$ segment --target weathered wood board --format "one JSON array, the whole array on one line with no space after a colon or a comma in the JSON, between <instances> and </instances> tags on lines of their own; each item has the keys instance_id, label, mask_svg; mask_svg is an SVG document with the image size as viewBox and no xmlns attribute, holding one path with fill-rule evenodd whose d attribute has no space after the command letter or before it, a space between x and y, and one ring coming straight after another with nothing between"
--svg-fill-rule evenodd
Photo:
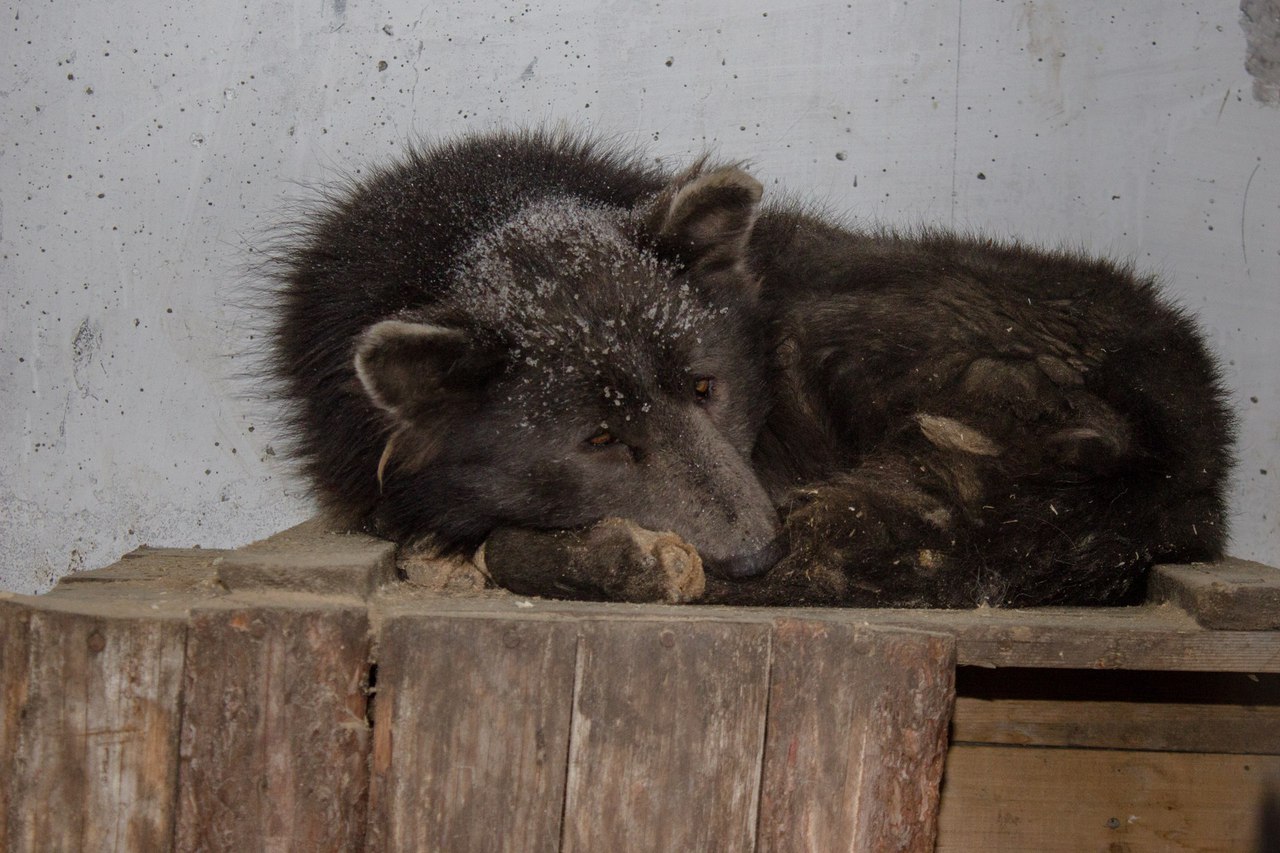
<instances>
[{"instance_id":1,"label":"weathered wood board","mask_svg":"<svg viewBox=\"0 0 1280 853\"><path fill-rule=\"evenodd\" d=\"M969 667L958 671L956 708L952 726L952 742L1021 745L1062 746L1110 749L1280 755L1280 674L1018 670L988 670Z\"/></svg>"},{"instance_id":2,"label":"weathered wood board","mask_svg":"<svg viewBox=\"0 0 1280 853\"><path fill-rule=\"evenodd\" d=\"M97 614L52 606L28 607L35 599L0 601L4 658L0 666L4 703L0 742L6 767L0 785L2 845L7 851L165 850L172 841L185 623L136 610Z\"/></svg>"},{"instance_id":3,"label":"weathered wood board","mask_svg":"<svg viewBox=\"0 0 1280 853\"><path fill-rule=\"evenodd\" d=\"M954 642L947 636L823 623L702 621L695 618L621 619L402 613L389 617L378 632L379 665L374 734L371 844L378 850L690 850L823 849L930 850L953 685Z\"/></svg>"},{"instance_id":4,"label":"weathered wood board","mask_svg":"<svg viewBox=\"0 0 1280 853\"><path fill-rule=\"evenodd\" d=\"M758 851L822 850L929 851L933 848L940 774L946 746L946 730L936 722L949 719L954 692L954 645L945 636L788 619L777 624L774 638Z\"/></svg>"},{"instance_id":5,"label":"weathered wood board","mask_svg":"<svg viewBox=\"0 0 1280 853\"><path fill-rule=\"evenodd\" d=\"M1051 669L1072 669L1280 673L1280 631L1219 631L1204 628L1182 609L1169 603L1113 608L1075 608L936 610L777 608L747 608L712 606L589 603L516 597L500 592L450 598L400 587L377 604L391 612L423 611L493 616L526 613L592 618L696 618L707 621L764 622L790 618L909 629L952 635L956 640L958 665L992 668L1023 667Z\"/></svg>"},{"instance_id":6,"label":"weathered wood board","mask_svg":"<svg viewBox=\"0 0 1280 853\"><path fill-rule=\"evenodd\" d=\"M178 779L179 805L174 845L176 850L276 850L341 851L356 849L363 843L367 818L369 725L366 719L366 681L369 668L368 620L364 608L317 604L305 609L263 606L242 608L208 607L192 612L186 651L180 761Z\"/></svg>"},{"instance_id":7,"label":"weathered wood board","mask_svg":"<svg viewBox=\"0 0 1280 853\"><path fill-rule=\"evenodd\" d=\"M1041 700L1016 700L990 701L958 696L952 734L953 742L1029 745L1280 755L1280 709L1275 706L1247 706L1180 703Z\"/></svg>"},{"instance_id":8,"label":"weathered wood board","mask_svg":"<svg viewBox=\"0 0 1280 853\"><path fill-rule=\"evenodd\" d=\"M1149 586L1150 597L1157 602L1170 601L1190 613L1202 627L1220 630L1280 630L1280 570L1255 562L1232 558L1226 558L1213 564L1200 563L1158 566L1153 569Z\"/></svg>"},{"instance_id":9,"label":"weathered wood board","mask_svg":"<svg viewBox=\"0 0 1280 853\"><path fill-rule=\"evenodd\" d=\"M1078 853L1082 851L1169 851L1175 853L1247 853L1258 850L1258 816L1267 782L1280 777L1280 757L1171 752L1049 748L955 744L948 753L938 833L937 853L1027 853Z\"/></svg>"},{"instance_id":10,"label":"weathered wood board","mask_svg":"<svg viewBox=\"0 0 1280 853\"><path fill-rule=\"evenodd\" d=\"M388 619L377 635L379 665L374 707L370 850L556 851L559 847L577 640L575 624L537 619L509 620L413 616Z\"/></svg>"},{"instance_id":11,"label":"weathered wood board","mask_svg":"<svg viewBox=\"0 0 1280 853\"><path fill-rule=\"evenodd\" d=\"M633 849L750 851L754 846L769 676L769 625L706 623L685 620L669 622L584 622L578 661L567 781L563 851L585 851Z\"/></svg>"},{"instance_id":12,"label":"weathered wood board","mask_svg":"<svg viewBox=\"0 0 1280 853\"><path fill-rule=\"evenodd\" d=\"M0 767L15 768L18 738L23 726L29 692L30 658L28 637L31 609L20 602L0 600ZM0 841L12 844L11 826L20 822L20 811L15 805L15 791L10 780L8 784L0 783Z\"/></svg>"},{"instance_id":13,"label":"weathered wood board","mask_svg":"<svg viewBox=\"0 0 1280 853\"><path fill-rule=\"evenodd\" d=\"M226 553L217 562L218 581L230 591L250 593L265 591L281 591L297 593L347 595L366 599L382 586L396 579L395 561L396 546L391 542L358 534L336 533L328 530L321 522L313 520L278 533L266 539Z\"/></svg>"}]
</instances>

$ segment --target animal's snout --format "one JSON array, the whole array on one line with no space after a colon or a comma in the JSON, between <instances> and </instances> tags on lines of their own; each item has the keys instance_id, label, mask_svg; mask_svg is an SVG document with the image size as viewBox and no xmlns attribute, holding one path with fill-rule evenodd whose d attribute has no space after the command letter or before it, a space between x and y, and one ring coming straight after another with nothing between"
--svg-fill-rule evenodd
<instances>
[{"instance_id":1,"label":"animal's snout","mask_svg":"<svg viewBox=\"0 0 1280 853\"><path fill-rule=\"evenodd\" d=\"M725 559L707 562L707 566L711 573L719 577L730 580L739 580L756 577L765 573L781 559L785 551L785 547L780 539L776 538L764 547L754 552Z\"/></svg>"}]
</instances>

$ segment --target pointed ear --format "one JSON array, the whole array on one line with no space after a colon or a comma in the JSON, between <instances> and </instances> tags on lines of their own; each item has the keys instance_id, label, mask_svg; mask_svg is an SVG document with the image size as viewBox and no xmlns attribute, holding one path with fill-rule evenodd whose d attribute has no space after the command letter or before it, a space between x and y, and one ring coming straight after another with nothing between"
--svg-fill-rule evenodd
<instances>
[{"instance_id":1,"label":"pointed ear","mask_svg":"<svg viewBox=\"0 0 1280 853\"><path fill-rule=\"evenodd\" d=\"M690 266L711 271L745 264L747 245L758 211L763 188L758 181L736 166L722 167L703 173L703 163L699 162L668 186L650 205L644 215L644 227L659 246L673 251Z\"/></svg>"},{"instance_id":2,"label":"pointed ear","mask_svg":"<svg viewBox=\"0 0 1280 853\"><path fill-rule=\"evenodd\" d=\"M475 345L465 333L453 328L387 319L370 327L358 339L354 360L355 371L368 396L379 407L405 420L426 416L448 404L456 404L463 396L477 392L500 370L500 361L495 355Z\"/></svg>"}]
</instances>

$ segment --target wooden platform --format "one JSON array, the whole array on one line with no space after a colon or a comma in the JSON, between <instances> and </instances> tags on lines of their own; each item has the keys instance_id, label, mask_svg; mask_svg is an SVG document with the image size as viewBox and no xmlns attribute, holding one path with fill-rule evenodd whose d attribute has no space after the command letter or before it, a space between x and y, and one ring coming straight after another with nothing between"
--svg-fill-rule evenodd
<instances>
[{"instance_id":1,"label":"wooden platform","mask_svg":"<svg viewBox=\"0 0 1280 853\"><path fill-rule=\"evenodd\" d=\"M401 562L388 543L304 526L235 552L142 548L110 568L71 576L45 597L0 595L0 758L11 771L0 782L0 845L10 850L931 850L1154 850L1253 850L1264 787L1280 777L1280 571L1240 561L1158 570L1149 605L1116 609L929 611L759 609L552 602L475 589L474 579Z\"/></svg>"}]
</instances>

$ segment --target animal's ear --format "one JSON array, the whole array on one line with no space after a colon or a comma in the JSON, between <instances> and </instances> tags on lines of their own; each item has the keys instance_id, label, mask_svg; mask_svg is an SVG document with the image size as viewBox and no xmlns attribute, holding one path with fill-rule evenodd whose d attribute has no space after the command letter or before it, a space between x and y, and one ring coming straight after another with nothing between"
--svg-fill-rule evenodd
<instances>
[{"instance_id":1,"label":"animal's ear","mask_svg":"<svg viewBox=\"0 0 1280 853\"><path fill-rule=\"evenodd\" d=\"M405 420L421 418L446 405L456 405L461 397L478 393L500 368L500 361L493 353L474 344L467 334L454 328L395 320L385 320L368 328L358 339L354 360L355 371L367 394L377 406Z\"/></svg>"},{"instance_id":2,"label":"animal's ear","mask_svg":"<svg viewBox=\"0 0 1280 853\"><path fill-rule=\"evenodd\" d=\"M763 188L755 178L736 166L726 166L704 172L700 161L670 184L649 206L643 216L643 227L660 247L672 251L688 265L707 271L744 266L746 258L747 245L755 222Z\"/></svg>"}]
</instances>

